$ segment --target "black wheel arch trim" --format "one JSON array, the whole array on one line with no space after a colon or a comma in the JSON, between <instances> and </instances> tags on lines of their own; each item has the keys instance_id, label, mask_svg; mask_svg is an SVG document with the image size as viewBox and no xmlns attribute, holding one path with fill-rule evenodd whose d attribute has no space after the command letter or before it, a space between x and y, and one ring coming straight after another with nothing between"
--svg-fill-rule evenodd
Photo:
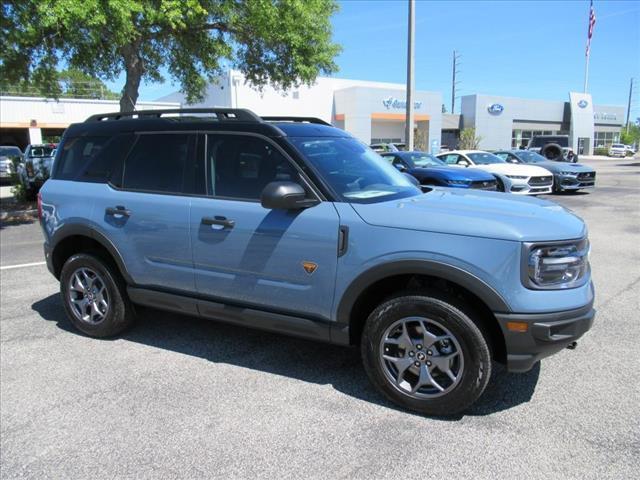
<instances>
[{"instance_id":1,"label":"black wheel arch trim","mask_svg":"<svg viewBox=\"0 0 640 480\"><path fill-rule=\"evenodd\" d=\"M133 281L127 270L124 262L118 250L108 237L89 225L76 223L66 224L56 231L54 235L50 238L49 247L53 257L57 246L65 239L72 236L84 236L93 239L107 250L115 262L120 272L128 284L132 284ZM59 276L59 271L56 275Z\"/></svg>"},{"instance_id":2,"label":"black wheel arch trim","mask_svg":"<svg viewBox=\"0 0 640 480\"><path fill-rule=\"evenodd\" d=\"M483 301L492 312L503 312L507 313L512 311L508 304L499 293L478 277L458 267L432 260L398 260L373 267L356 277L345 291L338 306L337 313L337 323L349 326L351 312L357 300L366 289L378 281L391 276L407 274L426 275L443 279L456 284L466 289Z\"/></svg>"}]
</instances>

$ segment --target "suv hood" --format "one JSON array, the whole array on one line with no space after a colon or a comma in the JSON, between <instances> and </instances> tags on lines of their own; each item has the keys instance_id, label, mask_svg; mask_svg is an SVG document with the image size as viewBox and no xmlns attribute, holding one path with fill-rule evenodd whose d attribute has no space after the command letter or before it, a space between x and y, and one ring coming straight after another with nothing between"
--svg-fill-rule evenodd
<instances>
[{"instance_id":1,"label":"suv hood","mask_svg":"<svg viewBox=\"0 0 640 480\"><path fill-rule=\"evenodd\" d=\"M377 226L434 232L440 233L518 241L548 241L576 239L586 235L586 227L581 219L563 207L553 202L498 192L490 192L474 190L463 190L437 187L427 193L406 199L370 204L351 204L355 210L366 223Z\"/></svg>"},{"instance_id":2,"label":"suv hood","mask_svg":"<svg viewBox=\"0 0 640 480\"><path fill-rule=\"evenodd\" d=\"M498 174L507 175L532 176L549 176L550 172L544 168L536 166L525 164L495 163L497 164L477 165L468 168L475 168Z\"/></svg>"},{"instance_id":3,"label":"suv hood","mask_svg":"<svg viewBox=\"0 0 640 480\"><path fill-rule=\"evenodd\" d=\"M574 172L576 173L591 172L595 170L593 168L583 164L576 163L558 162L549 160L544 162L540 162L537 164L553 172Z\"/></svg>"}]
</instances>

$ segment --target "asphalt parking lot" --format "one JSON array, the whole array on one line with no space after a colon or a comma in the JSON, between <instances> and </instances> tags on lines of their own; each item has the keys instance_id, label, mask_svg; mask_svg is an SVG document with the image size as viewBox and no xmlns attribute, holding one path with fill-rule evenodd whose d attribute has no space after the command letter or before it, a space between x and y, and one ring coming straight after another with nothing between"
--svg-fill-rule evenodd
<instances>
[{"instance_id":1,"label":"asphalt parking lot","mask_svg":"<svg viewBox=\"0 0 640 480\"><path fill-rule=\"evenodd\" d=\"M55 280L42 263L41 236L38 224L3 226L0 235L1 320L0 325L0 477L5 478L303 478L637 478L640 467L640 327L640 159L601 159L584 162L597 168L598 185L594 192L547 196L580 214L589 224L598 315L594 326L574 351L563 351L526 374L508 374L499 368L480 402L467 414L447 420L429 418L396 409L369 386L356 349L345 349L169 314L147 311L135 328L115 340L94 340L77 333L66 319Z\"/></svg>"}]
</instances>

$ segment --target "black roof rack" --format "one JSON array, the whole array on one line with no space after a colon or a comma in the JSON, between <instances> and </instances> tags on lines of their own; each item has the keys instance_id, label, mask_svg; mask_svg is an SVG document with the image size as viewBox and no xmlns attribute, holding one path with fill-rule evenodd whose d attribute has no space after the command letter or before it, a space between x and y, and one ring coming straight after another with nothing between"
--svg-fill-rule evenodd
<instances>
[{"instance_id":1,"label":"black roof rack","mask_svg":"<svg viewBox=\"0 0 640 480\"><path fill-rule=\"evenodd\" d=\"M262 119L251 111L246 109L224 108L187 108L185 109L169 109L143 110L128 112L118 112L98 114L88 117L84 122L94 122L136 118L141 119L156 118L160 118L164 115L178 115L187 116L193 114L212 114L216 117L218 121L239 121L257 123L262 123Z\"/></svg>"},{"instance_id":2,"label":"black roof rack","mask_svg":"<svg viewBox=\"0 0 640 480\"><path fill-rule=\"evenodd\" d=\"M331 124L319 118L313 117L306 117L284 116L263 116L261 120L268 121L274 121L274 122L278 121L299 122L304 122L323 125L328 126L332 126Z\"/></svg>"}]
</instances>

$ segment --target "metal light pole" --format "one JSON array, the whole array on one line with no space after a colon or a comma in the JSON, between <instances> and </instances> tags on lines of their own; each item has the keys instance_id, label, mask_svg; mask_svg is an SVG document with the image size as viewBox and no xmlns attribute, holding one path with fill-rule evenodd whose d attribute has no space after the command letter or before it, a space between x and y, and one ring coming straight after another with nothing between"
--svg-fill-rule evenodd
<instances>
[{"instance_id":1,"label":"metal light pole","mask_svg":"<svg viewBox=\"0 0 640 480\"><path fill-rule=\"evenodd\" d=\"M408 42L407 65L407 83L405 139L406 147L408 151L414 151L414 113L413 96L415 84L414 73L414 49L415 27L415 0L408 0L409 7L408 18Z\"/></svg>"},{"instance_id":2,"label":"metal light pole","mask_svg":"<svg viewBox=\"0 0 640 480\"><path fill-rule=\"evenodd\" d=\"M631 106L631 102L633 91L633 78L631 78L630 83L627 111L626 122L626 134L628 134L629 130L630 110Z\"/></svg>"}]
</instances>

